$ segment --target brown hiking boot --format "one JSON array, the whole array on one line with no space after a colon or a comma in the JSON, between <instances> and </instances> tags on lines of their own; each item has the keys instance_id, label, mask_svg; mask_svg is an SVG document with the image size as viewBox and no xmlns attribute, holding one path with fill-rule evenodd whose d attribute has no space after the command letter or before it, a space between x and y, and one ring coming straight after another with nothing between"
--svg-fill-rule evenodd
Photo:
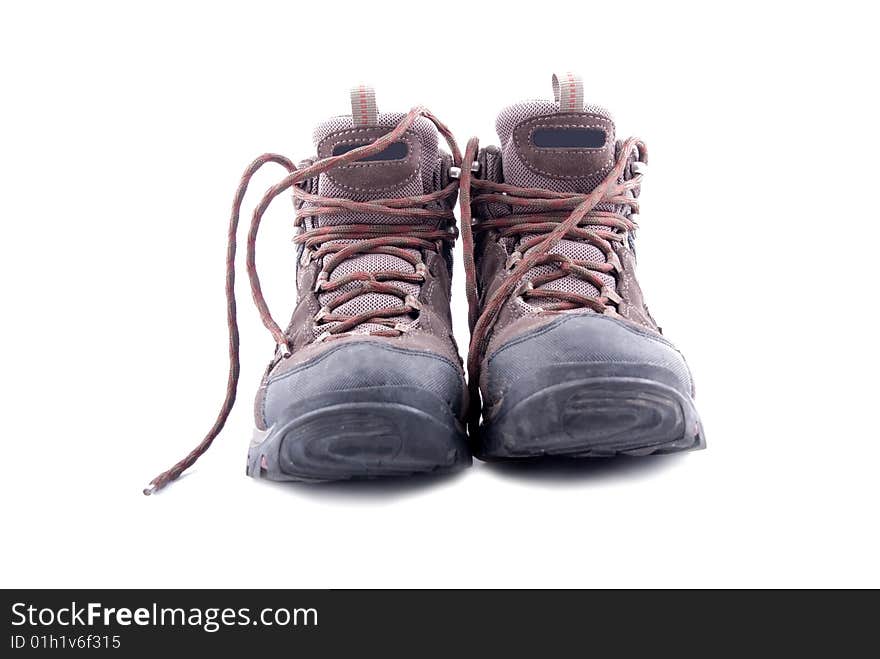
<instances>
[{"instance_id":1,"label":"brown hiking boot","mask_svg":"<svg viewBox=\"0 0 880 659\"><path fill-rule=\"evenodd\" d=\"M647 160L645 145L637 139L616 140L614 122L604 109L584 105L582 83L576 75L568 74L554 80L555 100L529 101L504 108L495 123L502 146L479 149L477 140L469 142L463 162L476 164L462 172L462 224L472 336L468 364L471 389L471 428L478 456L493 459L556 455L572 456L641 455L703 447L703 435L693 400L693 381L681 353L664 337L645 306L635 275L634 237L638 218L638 198ZM478 426L482 394L482 425Z\"/></svg>"},{"instance_id":2,"label":"brown hiking boot","mask_svg":"<svg viewBox=\"0 0 880 659\"><path fill-rule=\"evenodd\" d=\"M246 171L234 201L226 272L230 335L230 370L227 397L216 423L200 445L186 458L151 482L147 495L177 477L200 456L220 431L233 404L238 376L238 339L233 288L235 241L240 205L250 178L267 161L283 165L291 174L267 193L255 212L249 235L247 266L255 302L278 347L257 394L255 412L257 429L248 454L247 474L274 480L320 481L387 476L453 469L471 464L464 428L467 396L461 361L453 338L449 303L452 266L451 248L457 235L453 210L458 190L457 172L462 158L448 129L421 107L404 113L378 114L372 90L362 86L352 91L352 115L333 117L314 129L317 156L296 166L283 156L267 155L256 160ZM298 235L297 306L285 331L271 317L262 295L254 263L254 248L259 221L272 199L288 190L293 193ZM453 152L449 156L438 147L438 129Z\"/></svg>"}]
</instances>

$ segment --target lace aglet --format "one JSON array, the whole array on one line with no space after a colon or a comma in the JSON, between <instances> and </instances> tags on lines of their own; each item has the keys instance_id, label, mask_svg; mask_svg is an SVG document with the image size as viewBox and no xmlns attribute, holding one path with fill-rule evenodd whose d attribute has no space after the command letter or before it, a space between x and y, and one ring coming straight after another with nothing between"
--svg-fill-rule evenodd
<instances>
[{"instance_id":1,"label":"lace aglet","mask_svg":"<svg viewBox=\"0 0 880 659\"><path fill-rule=\"evenodd\" d=\"M150 483L148 486L143 489L143 493L146 497L151 495L158 490L158 488L155 483Z\"/></svg>"}]
</instances>

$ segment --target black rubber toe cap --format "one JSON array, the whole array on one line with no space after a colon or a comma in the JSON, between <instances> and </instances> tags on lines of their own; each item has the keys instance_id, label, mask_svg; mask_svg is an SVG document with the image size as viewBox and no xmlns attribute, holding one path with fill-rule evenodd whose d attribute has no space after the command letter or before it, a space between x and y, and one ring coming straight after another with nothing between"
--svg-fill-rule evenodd
<instances>
[{"instance_id":1,"label":"black rubber toe cap","mask_svg":"<svg viewBox=\"0 0 880 659\"><path fill-rule=\"evenodd\" d=\"M659 382L689 397L693 395L692 377L681 353L670 343L661 337L641 330L624 321L599 314L562 315L556 320L538 329L520 336L506 344L490 355L487 367L487 389L484 393L490 407L497 407L502 400L505 406L516 401L510 399L529 395L536 389L568 379L578 379L586 377L634 377Z\"/></svg>"},{"instance_id":2,"label":"black rubber toe cap","mask_svg":"<svg viewBox=\"0 0 880 659\"><path fill-rule=\"evenodd\" d=\"M292 402L301 403L313 398L317 401L325 399L327 394L372 391L377 402L397 403L407 390L418 390L445 404L456 417L461 416L464 384L460 369L449 360L433 353L403 349L371 341L343 343L327 350L317 357L268 380L263 405L263 417L267 425L274 425Z\"/></svg>"}]
</instances>

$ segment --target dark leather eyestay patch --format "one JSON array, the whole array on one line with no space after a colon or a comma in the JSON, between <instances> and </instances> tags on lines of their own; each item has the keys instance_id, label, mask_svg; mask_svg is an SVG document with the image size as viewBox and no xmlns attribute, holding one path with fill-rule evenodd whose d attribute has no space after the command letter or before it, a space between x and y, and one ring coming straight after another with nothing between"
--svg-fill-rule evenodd
<instances>
[{"instance_id":1,"label":"dark leather eyestay patch","mask_svg":"<svg viewBox=\"0 0 880 659\"><path fill-rule=\"evenodd\" d=\"M357 162L401 160L407 157L409 150L406 142L397 141L388 146L386 149L374 155L362 158ZM361 144L355 143L347 143L337 144L333 149L332 154L335 156L344 154L362 146L366 146L370 142L365 142Z\"/></svg>"},{"instance_id":2,"label":"dark leather eyestay patch","mask_svg":"<svg viewBox=\"0 0 880 659\"><path fill-rule=\"evenodd\" d=\"M605 131L600 128L537 128L532 133L532 143L539 148L600 148L605 145L607 138Z\"/></svg>"}]
</instances>

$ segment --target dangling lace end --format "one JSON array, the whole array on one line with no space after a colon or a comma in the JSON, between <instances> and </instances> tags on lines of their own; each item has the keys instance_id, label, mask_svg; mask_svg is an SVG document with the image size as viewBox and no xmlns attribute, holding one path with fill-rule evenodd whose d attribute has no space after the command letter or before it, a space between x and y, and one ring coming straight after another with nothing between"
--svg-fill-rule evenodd
<instances>
[{"instance_id":1,"label":"dangling lace end","mask_svg":"<svg viewBox=\"0 0 880 659\"><path fill-rule=\"evenodd\" d=\"M276 359L286 359L290 357L292 353L289 343L286 337L284 339L276 342ZM330 313L329 307L323 307L315 317L316 321L328 313Z\"/></svg>"},{"instance_id":2,"label":"dangling lace end","mask_svg":"<svg viewBox=\"0 0 880 659\"><path fill-rule=\"evenodd\" d=\"M145 496L150 496L165 488L170 483L176 479L176 476L171 475L168 471L163 473L151 480L147 486L142 491Z\"/></svg>"}]
</instances>

